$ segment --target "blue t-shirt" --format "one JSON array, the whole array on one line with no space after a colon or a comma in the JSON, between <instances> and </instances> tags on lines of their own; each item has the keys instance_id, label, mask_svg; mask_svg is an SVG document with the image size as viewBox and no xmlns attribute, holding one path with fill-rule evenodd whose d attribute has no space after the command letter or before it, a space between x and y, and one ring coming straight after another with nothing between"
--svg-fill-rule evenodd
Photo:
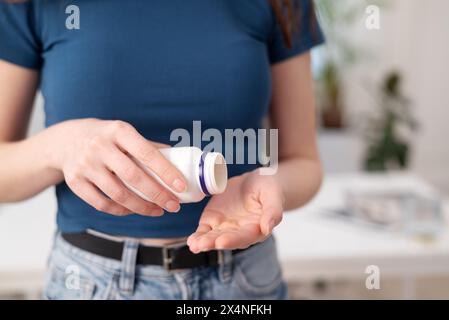
<instances>
[{"instance_id":1,"label":"blue t-shirt","mask_svg":"<svg viewBox=\"0 0 449 320\"><path fill-rule=\"evenodd\" d=\"M300 14L291 50L285 45L282 33L268 0L69 0L37 0L16 4L0 3L0 59L28 68L40 70L40 86L45 102L46 126L66 120L93 117L103 119L119 119L130 123L147 139L173 145L169 135L175 128L184 128L192 132L192 121L201 120L202 131L214 127L224 134L225 129L259 129L267 113L271 96L270 65L300 54L323 41L322 33L314 21L315 15L309 0L294 0ZM97 211L77 197L64 182L56 186L58 205L57 223L62 232L78 232L91 229L110 234L137 237L156 237L160 238L186 236L195 230L207 199L198 204L184 204L179 214L166 214L158 218L135 215L117 217ZM257 165L229 165L229 176L235 176L254 169ZM79 10L79 21L75 11L66 8L74 4Z\"/></svg>"}]
</instances>

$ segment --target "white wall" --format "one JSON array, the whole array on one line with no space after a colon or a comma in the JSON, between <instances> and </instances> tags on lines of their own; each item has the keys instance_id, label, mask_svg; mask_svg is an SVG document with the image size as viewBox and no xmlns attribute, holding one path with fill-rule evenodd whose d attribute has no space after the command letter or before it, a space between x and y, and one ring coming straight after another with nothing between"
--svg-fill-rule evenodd
<instances>
[{"instance_id":1,"label":"white wall","mask_svg":"<svg viewBox=\"0 0 449 320\"><path fill-rule=\"evenodd\" d=\"M382 78L385 72L393 68L401 71L405 79L405 92L413 102L415 113L421 127L414 137L412 164L412 169L419 173L442 188L449 192L449 144L447 140L449 136L449 62L449 19L447 15L449 11L449 0L390 0L387 8L381 8L381 29L377 31L370 31L365 28L362 20L355 28L356 41L360 47L369 48L368 52L373 58L363 60L359 66L348 73L346 81L348 85L346 93L350 114L372 107L370 95L366 89L366 84L378 83Z\"/></svg>"},{"instance_id":2,"label":"white wall","mask_svg":"<svg viewBox=\"0 0 449 320\"><path fill-rule=\"evenodd\" d=\"M43 98L41 94L38 94L36 98L34 106L29 129L28 134L32 135L40 131L44 128L45 114L44 116L43 103L44 103Z\"/></svg>"},{"instance_id":3,"label":"white wall","mask_svg":"<svg viewBox=\"0 0 449 320\"><path fill-rule=\"evenodd\" d=\"M54 187L51 187L44 192L30 199L19 203L0 205L0 211L6 212L12 216L28 214L34 216L38 215L43 217L43 219L48 219L56 213L56 198L54 192ZM41 131L44 127L45 116L43 110L43 100L41 95L39 94L36 99L28 133L31 135ZM54 224L50 227L50 228L54 228Z\"/></svg>"},{"instance_id":4,"label":"white wall","mask_svg":"<svg viewBox=\"0 0 449 320\"><path fill-rule=\"evenodd\" d=\"M411 75L410 87L415 93L414 97L418 108L418 113L423 129L417 140L417 151L414 160L414 167L420 172L427 176L449 191L449 72L449 1L443 0L432 0L435 4L429 7L429 2L420 1L422 7L414 14L417 22L421 11L425 16L424 24L417 28L417 35L414 47L416 57L420 59L415 72Z\"/></svg>"}]
</instances>

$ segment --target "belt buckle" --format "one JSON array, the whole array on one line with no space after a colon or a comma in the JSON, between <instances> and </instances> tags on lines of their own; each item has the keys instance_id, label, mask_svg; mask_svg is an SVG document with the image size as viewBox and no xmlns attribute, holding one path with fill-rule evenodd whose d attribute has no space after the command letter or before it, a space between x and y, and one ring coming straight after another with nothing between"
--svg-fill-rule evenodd
<instances>
[{"instance_id":1,"label":"belt buckle","mask_svg":"<svg viewBox=\"0 0 449 320\"><path fill-rule=\"evenodd\" d=\"M217 250L217 263L220 267L221 266L224 264L225 260L224 250Z\"/></svg>"},{"instance_id":2,"label":"belt buckle","mask_svg":"<svg viewBox=\"0 0 449 320\"><path fill-rule=\"evenodd\" d=\"M169 251L170 248L165 246L163 247L162 248L163 262L163 266L166 271L170 271L171 269L171 263L173 262L173 258L170 256Z\"/></svg>"},{"instance_id":3,"label":"belt buckle","mask_svg":"<svg viewBox=\"0 0 449 320\"><path fill-rule=\"evenodd\" d=\"M163 266L163 268L167 271L173 270L171 265L173 262L173 258L174 257L170 256L170 250L182 247L186 245L186 241L181 241L183 242L179 242L163 246L162 249L162 256L163 262L162 260Z\"/></svg>"}]
</instances>

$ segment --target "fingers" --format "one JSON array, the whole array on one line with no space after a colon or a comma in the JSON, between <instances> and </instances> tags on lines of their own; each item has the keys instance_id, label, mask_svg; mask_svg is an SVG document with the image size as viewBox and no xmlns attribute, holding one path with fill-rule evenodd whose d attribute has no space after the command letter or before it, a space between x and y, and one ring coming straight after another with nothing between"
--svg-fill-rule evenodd
<instances>
[{"instance_id":1,"label":"fingers","mask_svg":"<svg viewBox=\"0 0 449 320\"><path fill-rule=\"evenodd\" d=\"M100 211L119 215L133 212L144 215L159 216L163 214L162 207L168 211L175 212L179 210L179 201L172 193L157 182L155 178L151 177L130 158L124 153L126 152L144 162L150 169L163 179L167 185L174 186L173 189L185 189L186 185L181 173L163 157L158 148L167 147L165 145L148 141L139 134L131 125L121 121L105 121L101 122L89 123L93 127L89 132L79 144L75 145L64 160L61 166L68 185L78 196ZM150 201L145 201L145 197Z\"/></svg>"},{"instance_id":2,"label":"fingers","mask_svg":"<svg viewBox=\"0 0 449 320\"><path fill-rule=\"evenodd\" d=\"M215 250L223 250L244 249L255 243L262 241L268 236L270 235L274 227L280 223L282 219L282 212L277 208L267 208L265 213L261 215L260 223L249 223L245 225L242 225L237 228L229 228L213 229L208 225L200 225L196 231L188 239L187 243L190 249L194 253L198 253L204 251Z\"/></svg>"},{"instance_id":3,"label":"fingers","mask_svg":"<svg viewBox=\"0 0 449 320\"><path fill-rule=\"evenodd\" d=\"M152 141L152 143L157 149L170 148L171 146L167 144L156 142Z\"/></svg>"},{"instance_id":4,"label":"fingers","mask_svg":"<svg viewBox=\"0 0 449 320\"><path fill-rule=\"evenodd\" d=\"M211 227L208 225L203 224L199 225L197 229L193 234L189 236L187 240L187 244L190 245L192 242L197 240L198 238L211 230Z\"/></svg>"},{"instance_id":5,"label":"fingers","mask_svg":"<svg viewBox=\"0 0 449 320\"><path fill-rule=\"evenodd\" d=\"M219 235L217 231L212 231L209 225L200 225L194 234L193 234L188 238L187 243L190 249L193 253L197 253L214 249L215 240Z\"/></svg>"},{"instance_id":6,"label":"fingers","mask_svg":"<svg viewBox=\"0 0 449 320\"><path fill-rule=\"evenodd\" d=\"M260 231L258 226L254 224L250 224L241 227L239 230L232 230L224 232L215 240L215 248L219 250L227 249L228 250L239 249L243 249L249 247L249 246L262 240L264 238L260 236Z\"/></svg>"},{"instance_id":7,"label":"fingers","mask_svg":"<svg viewBox=\"0 0 449 320\"><path fill-rule=\"evenodd\" d=\"M130 210L118 204L104 196L93 184L86 180L78 179L80 180L67 180L67 183L74 193L83 200L97 210L103 212L118 216L123 216L132 213Z\"/></svg>"},{"instance_id":8,"label":"fingers","mask_svg":"<svg viewBox=\"0 0 449 320\"><path fill-rule=\"evenodd\" d=\"M174 166L164 157L153 143L147 140L138 133L136 129L126 123L118 122L117 127L116 142L122 150L125 150L154 172L165 184L169 186L177 192L182 192L186 191L187 185L184 178L179 170Z\"/></svg>"},{"instance_id":9,"label":"fingers","mask_svg":"<svg viewBox=\"0 0 449 320\"><path fill-rule=\"evenodd\" d=\"M241 249L246 248L255 243L263 240L265 238L260 236L260 231L257 224L249 224L238 229L225 229L227 230L212 229L207 225L200 225L195 233L194 233L188 238L187 243L190 249L193 253L197 253L212 250L224 250Z\"/></svg>"},{"instance_id":10,"label":"fingers","mask_svg":"<svg viewBox=\"0 0 449 320\"><path fill-rule=\"evenodd\" d=\"M277 184L273 183L269 185L269 187L264 189L260 196L260 200L262 207L262 215L260 221L260 228L262 233L266 236L272 233L274 227L278 225L282 220L284 208L284 197L281 190Z\"/></svg>"},{"instance_id":11,"label":"fingers","mask_svg":"<svg viewBox=\"0 0 449 320\"><path fill-rule=\"evenodd\" d=\"M112 200L124 207L129 209L133 212L143 215L154 216L160 216L164 213L162 209L154 204L146 201L131 191L114 175L106 168L104 167L96 170L88 177L100 190Z\"/></svg>"},{"instance_id":12,"label":"fingers","mask_svg":"<svg viewBox=\"0 0 449 320\"><path fill-rule=\"evenodd\" d=\"M146 200L150 201L170 212L177 212L180 208L179 200L169 191L144 172L138 165L120 150L115 147L111 147L108 151L109 156L105 159L105 163L109 170L113 172L123 181L130 186L136 189L145 196Z\"/></svg>"},{"instance_id":13,"label":"fingers","mask_svg":"<svg viewBox=\"0 0 449 320\"><path fill-rule=\"evenodd\" d=\"M266 206L263 208L263 212L260 221L260 229L262 233L266 236L267 236L271 234L275 226L277 226L282 220L283 215L283 211L282 207L276 206Z\"/></svg>"}]
</instances>

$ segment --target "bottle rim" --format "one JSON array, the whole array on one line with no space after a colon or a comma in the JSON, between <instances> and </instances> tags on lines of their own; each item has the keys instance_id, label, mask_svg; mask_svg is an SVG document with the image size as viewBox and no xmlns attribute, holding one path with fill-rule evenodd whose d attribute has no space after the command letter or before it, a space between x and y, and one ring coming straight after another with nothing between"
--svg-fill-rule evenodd
<instances>
[{"instance_id":1,"label":"bottle rim","mask_svg":"<svg viewBox=\"0 0 449 320\"><path fill-rule=\"evenodd\" d=\"M213 152L204 152L201 156L200 160L199 169L199 180L201 189L203 193L208 196L221 193L226 189L228 177L227 167L225 159L221 153Z\"/></svg>"}]
</instances>

